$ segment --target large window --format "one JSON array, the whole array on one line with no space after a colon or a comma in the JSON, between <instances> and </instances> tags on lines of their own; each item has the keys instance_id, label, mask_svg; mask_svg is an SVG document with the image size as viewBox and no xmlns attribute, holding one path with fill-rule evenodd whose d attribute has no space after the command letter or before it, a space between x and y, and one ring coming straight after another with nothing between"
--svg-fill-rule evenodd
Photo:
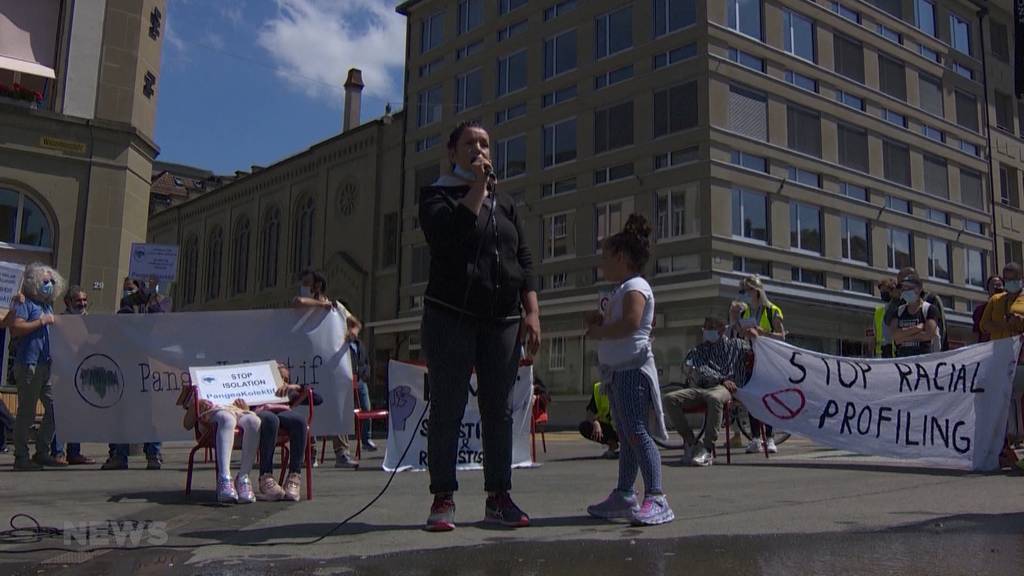
<instances>
[{"instance_id":1,"label":"large window","mask_svg":"<svg viewBox=\"0 0 1024 576\"><path fill-rule=\"evenodd\" d=\"M987 267L986 263L987 257L986 252L974 249L965 249L966 259L966 273L965 282L969 285L984 288L984 284L986 277L986 271Z\"/></svg>"},{"instance_id":2,"label":"large window","mask_svg":"<svg viewBox=\"0 0 1024 576\"><path fill-rule=\"evenodd\" d=\"M422 127L432 124L441 120L443 103L442 94L442 87L438 85L426 89L420 92L417 97L417 126Z\"/></svg>"},{"instance_id":3,"label":"large window","mask_svg":"<svg viewBox=\"0 0 1024 576\"><path fill-rule=\"evenodd\" d=\"M524 134L504 140L500 141L496 144L495 164L494 169L499 180L509 179L526 173L526 138Z\"/></svg>"},{"instance_id":4,"label":"large window","mask_svg":"<svg viewBox=\"0 0 1024 576\"><path fill-rule=\"evenodd\" d=\"M907 186L911 186L909 147L886 140L883 145L884 169L884 177L888 180Z\"/></svg>"},{"instance_id":5,"label":"large window","mask_svg":"<svg viewBox=\"0 0 1024 576\"><path fill-rule=\"evenodd\" d=\"M574 160L577 156L576 119L573 118L543 127L543 164L545 168Z\"/></svg>"},{"instance_id":6,"label":"large window","mask_svg":"<svg viewBox=\"0 0 1024 576\"><path fill-rule=\"evenodd\" d=\"M984 197L982 179L981 174L964 169L960 169L961 201L962 203L977 209L984 209Z\"/></svg>"},{"instance_id":7,"label":"large window","mask_svg":"<svg viewBox=\"0 0 1024 576\"><path fill-rule=\"evenodd\" d=\"M25 194L9 189L0 188L0 243L27 246L36 248L53 249L53 234L50 221L39 204Z\"/></svg>"},{"instance_id":8,"label":"large window","mask_svg":"<svg viewBox=\"0 0 1024 576\"><path fill-rule=\"evenodd\" d=\"M248 290L250 233L250 223L248 218L242 217L236 224L232 242L232 278L233 290L235 294L243 294Z\"/></svg>"},{"instance_id":9,"label":"large window","mask_svg":"<svg viewBox=\"0 0 1024 576\"><path fill-rule=\"evenodd\" d=\"M194 304L196 300L198 271L199 263L198 238L194 233L186 238L183 246L181 260L181 294L182 300L184 305Z\"/></svg>"},{"instance_id":10,"label":"large window","mask_svg":"<svg viewBox=\"0 0 1024 576\"><path fill-rule=\"evenodd\" d=\"M524 88L527 86L527 60L528 52L523 50L499 60L498 65L498 71L497 94L499 97Z\"/></svg>"},{"instance_id":11,"label":"large window","mask_svg":"<svg viewBox=\"0 0 1024 576\"><path fill-rule=\"evenodd\" d=\"M998 127L1011 133L1014 131L1013 112L1013 101L1009 95L997 90L994 93L994 105L996 113L996 123Z\"/></svg>"},{"instance_id":12,"label":"large window","mask_svg":"<svg viewBox=\"0 0 1024 576\"><path fill-rule=\"evenodd\" d=\"M577 64L577 33L575 29L544 40L544 75L545 79L567 72L576 68Z\"/></svg>"},{"instance_id":13,"label":"large window","mask_svg":"<svg viewBox=\"0 0 1024 576\"><path fill-rule=\"evenodd\" d=\"M822 254L822 218L820 208L795 202L790 202L790 228L791 234L790 238L791 248Z\"/></svg>"},{"instance_id":14,"label":"large window","mask_svg":"<svg viewBox=\"0 0 1024 576\"><path fill-rule=\"evenodd\" d=\"M915 4L915 21L918 28L922 31L932 36L936 36L936 15L935 5L932 0L914 0Z\"/></svg>"},{"instance_id":15,"label":"large window","mask_svg":"<svg viewBox=\"0 0 1024 576\"><path fill-rule=\"evenodd\" d=\"M970 22L951 12L950 17L950 45L955 49L967 55L971 55L970 29Z\"/></svg>"},{"instance_id":16,"label":"large window","mask_svg":"<svg viewBox=\"0 0 1024 576\"><path fill-rule=\"evenodd\" d=\"M439 46L443 41L444 12L439 12L424 18L421 22L421 53L427 52Z\"/></svg>"},{"instance_id":17,"label":"large window","mask_svg":"<svg viewBox=\"0 0 1024 576\"><path fill-rule=\"evenodd\" d=\"M572 239L572 232L571 213L563 213L544 216L544 232L543 253L545 259L558 258L571 255L574 251Z\"/></svg>"},{"instance_id":18,"label":"large window","mask_svg":"<svg viewBox=\"0 0 1024 576\"><path fill-rule=\"evenodd\" d=\"M785 10L783 20L784 46L786 51L796 56L812 62L816 62L815 28L812 20L796 12Z\"/></svg>"},{"instance_id":19,"label":"large window","mask_svg":"<svg viewBox=\"0 0 1024 576\"><path fill-rule=\"evenodd\" d=\"M696 22L696 0L653 0L654 22L654 36L658 37L692 25Z\"/></svg>"},{"instance_id":20,"label":"large window","mask_svg":"<svg viewBox=\"0 0 1024 576\"><path fill-rule=\"evenodd\" d=\"M743 134L758 141L767 142L768 138L767 115L767 98L763 95L741 88L734 86L730 88L728 107L728 129Z\"/></svg>"},{"instance_id":21,"label":"large window","mask_svg":"<svg viewBox=\"0 0 1024 576\"><path fill-rule=\"evenodd\" d=\"M566 370L566 337L554 337L549 339L548 369L553 372Z\"/></svg>"},{"instance_id":22,"label":"large window","mask_svg":"<svg viewBox=\"0 0 1024 576\"><path fill-rule=\"evenodd\" d=\"M223 255L223 229L219 226L215 226L208 236L206 251L206 300L216 300L220 295L220 291L222 275Z\"/></svg>"},{"instance_id":23,"label":"large window","mask_svg":"<svg viewBox=\"0 0 1024 576\"><path fill-rule=\"evenodd\" d=\"M600 250L603 240L621 231L625 220L622 200L600 205L595 207L595 247Z\"/></svg>"},{"instance_id":24,"label":"large window","mask_svg":"<svg viewBox=\"0 0 1024 576\"><path fill-rule=\"evenodd\" d=\"M697 82L692 82L654 92L654 136L658 137L668 134L696 127L698 122Z\"/></svg>"},{"instance_id":25,"label":"large window","mask_svg":"<svg viewBox=\"0 0 1024 576\"><path fill-rule=\"evenodd\" d=\"M840 164L846 167L863 172L869 172L867 131L843 124L838 124L838 159Z\"/></svg>"},{"instance_id":26,"label":"large window","mask_svg":"<svg viewBox=\"0 0 1024 576\"><path fill-rule=\"evenodd\" d=\"M629 101L595 112L595 153L600 153L634 144L633 102Z\"/></svg>"},{"instance_id":27,"label":"large window","mask_svg":"<svg viewBox=\"0 0 1024 576\"><path fill-rule=\"evenodd\" d=\"M929 250L928 272L930 277L947 281L951 281L950 264L950 253L948 243L944 240L929 238L928 242Z\"/></svg>"},{"instance_id":28,"label":"large window","mask_svg":"<svg viewBox=\"0 0 1024 576\"><path fill-rule=\"evenodd\" d=\"M726 0L727 20L727 27L759 40L763 40L762 13L762 5L761 0Z\"/></svg>"},{"instance_id":29,"label":"large window","mask_svg":"<svg viewBox=\"0 0 1024 576\"><path fill-rule=\"evenodd\" d=\"M902 19L902 0L868 0L869 3L884 11L898 19Z\"/></svg>"},{"instance_id":30,"label":"large window","mask_svg":"<svg viewBox=\"0 0 1024 576\"><path fill-rule=\"evenodd\" d=\"M261 224L260 241L261 267L261 279L260 284L261 288L271 288L277 285L279 261L280 221L281 213L279 208L272 206L265 212L263 223Z\"/></svg>"},{"instance_id":31,"label":"large window","mask_svg":"<svg viewBox=\"0 0 1024 576\"><path fill-rule=\"evenodd\" d=\"M685 216L686 190L672 189L657 192L655 198L655 223L657 239L662 240L681 237L686 234Z\"/></svg>"},{"instance_id":32,"label":"large window","mask_svg":"<svg viewBox=\"0 0 1024 576\"><path fill-rule=\"evenodd\" d=\"M459 34L463 34L478 27L482 23L483 17L483 4L484 0L459 0L458 7L458 28Z\"/></svg>"},{"instance_id":33,"label":"large window","mask_svg":"<svg viewBox=\"0 0 1024 576\"><path fill-rule=\"evenodd\" d=\"M948 173L948 169L946 161L939 157L930 156L926 154L923 158L924 166L924 191L929 194L934 196L949 199Z\"/></svg>"},{"instance_id":34,"label":"large window","mask_svg":"<svg viewBox=\"0 0 1024 576\"><path fill-rule=\"evenodd\" d=\"M919 73L919 84L920 106L923 110L940 117L944 116L943 96L942 85L939 79Z\"/></svg>"},{"instance_id":35,"label":"large window","mask_svg":"<svg viewBox=\"0 0 1024 576\"><path fill-rule=\"evenodd\" d=\"M620 52L633 46L632 29L632 7L628 6L600 16L595 20L595 58L599 59Z\"/></svg>"},{"instance_id":36,"label":"large window","mask_svg":"<svg viewBox=\"0 0 1024 576\"><path fill-rule=\"evenodd\" d=\"M866 220L843 214L841 223L842 257L849 260L870 264L870 255L869 228Z\"/></svg>"},{"instance_id":37,"label":"large window","mask_svg":"<svg viewBox=\"0 0 1024 576\"><path fill-rule=\"evenodd\" d=\"M528 0L498 0L499 8L499 13L502 15L506 14L514 10L527 4Z\"/></svg>"},{"instance_id":38,"label":"large window","mask_svg":"<svg viewBox=\"0 0 1024 576\"><path fill-rule=\"evenodd\" d=\"M887 57L880 55L878 59L879 63L879 71L880 89L885 93L900 100L906 101L907 97L906 92L906 71L902 63Z\"/></svg>"},{"instance_id":39,"label":"large window","mask_svg":"<svg viewBox=\"0 0 1024 576\"><path fill-rule=\"evenodd\" d=\"M913 244L911 232L899 229L890 229L888 233L886 250L887 254L887 268L896 270L913 266Z\"/></svg>"},{"instance_id":40,"label":"large window","mask_svg":"<svg viewBox=\"0 0 1024 576\"><path fill-rule=\"evenodd\" d=\"M313 261L313 248L315 224L315 200L310 196L299 204L294 228L293 247L293 260L292 271L297 273L302 270L312 267Z\"/></svg>"},{"instance_id":41,"label":"large window","mask_svg":"<svg viewBox=\"0 0 1024 576\"><path fill-rule=\"evenodd\" d=\"M1000 196L1002 204L1017 208L1020 206L1020 201L1017 182L1017 172L1014 168L1004 165L1000 165L999 173L1000 177Z\"/></svg>"},{"instance_id":42,"label":"large window","mask_svg":"<svg viewBox=\"0 0 1024 576\"><path fill-rule=\"evenodd\" d=\"M990 39L992 55L1001 61L1005 62L1009 62L1009 50L1008 33L1007 26L1003 23L988 18L991 41Z\"/></svg>"},{"instance_id":43,"label":"large window","mask_svg":"<svg viewBox=\"0 0 1024 576\"><path fill-rule=\"evenodd\" d=\"M482 70L476 69L461 75L456 78L456 111L461 112L474 107L479 106L482 102Z\"/></svg>"},{"instance_id":44,"label":"large window","mask_svg":"<svg viewBox=\"0 0 1024 576\"><path fill-rule=\"evenodd\" d=\"M963 127L974 131L979 132L978 108L976 96L957 90L955 93L957 120L957 124Z\"/></svg>"},{"instance_id":45,"label":"large window","mask_svg":"<svg viewBox=\"0 0 1024 576\"><path fill-rule=\"evenodd\" d=\"M790 105L788 109L787 125L789 148L807 154L821 158L821 132L820 117L817 113Z\"/></svg>"},{"instance_id":46,"label":"large window","mask_svg":"<svg viewBox=\"0 0 1024 576\"><path fill-rule=\"evenodd\" d=\"M742 189L732 189L732 227L734 236L741 237L766 243L768 242L768 206L766 194Z\"/></svg>"},{"instance_id":47,"label":"large window","mask_svg":"<svg viewBox=\"0 0 1024 576\"><path fill-rule=\"evenodd\" d=\"M855 81L859 83L864 83L865 76L864 71L864 64L863 47L861 43L840 35L834 35L834 64L836 73Z\"/></svg>"}]
</instances>

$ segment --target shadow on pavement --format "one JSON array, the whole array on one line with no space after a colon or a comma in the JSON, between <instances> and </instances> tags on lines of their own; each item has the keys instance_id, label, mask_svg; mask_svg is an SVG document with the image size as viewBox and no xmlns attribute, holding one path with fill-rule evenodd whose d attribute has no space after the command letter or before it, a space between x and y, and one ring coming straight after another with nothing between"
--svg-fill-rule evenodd
<instances>
[{"instance_id":1,"label":"shadow on pavement","mask_svg":"<svg viewBox=\"0 0 1024 576\"><path fill-rule=\"evenodd\" d=\"M899 474L909 474L923 476L961 478L959 477L1014 475L1013 471L978 472L943 469L935 469L898 465L859 463L842 463L830 462L826 463L763 460L757 463L751 462L734 462L725 466L740 467L755 467L762 468L766 467L790 469L812 469L865 472L881 472Z\"/></svg>"}]
</instances>

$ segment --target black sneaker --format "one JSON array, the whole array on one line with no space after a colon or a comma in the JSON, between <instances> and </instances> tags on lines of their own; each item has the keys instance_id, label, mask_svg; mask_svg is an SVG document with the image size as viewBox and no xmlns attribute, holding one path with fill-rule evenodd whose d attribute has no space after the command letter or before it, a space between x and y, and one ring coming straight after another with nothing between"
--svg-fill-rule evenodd
<instances>
[{"instance_id":1,"label":"black sneaker","mask_svg":"<svg viewBox=\"0 0 1024 576\"><path fill-rule=\"evenodd\" d=\"M507 492L502 492L495 496L487 498L485 508L485 522L499 523L504 526L517 528L529 526L530 522L528 515L519 508L512 500L510 496Z\"/></svg>"},{"instance_id":2,"label":"black sneaker","mask_svg":"<svg viewBox=\"0 0 1024 576\"><path fill-rule=\"evenodd\" d=\"M147 470L160 470L162 466L162 456L156 456L147 458Z\"/></svg>"}]
</instances>

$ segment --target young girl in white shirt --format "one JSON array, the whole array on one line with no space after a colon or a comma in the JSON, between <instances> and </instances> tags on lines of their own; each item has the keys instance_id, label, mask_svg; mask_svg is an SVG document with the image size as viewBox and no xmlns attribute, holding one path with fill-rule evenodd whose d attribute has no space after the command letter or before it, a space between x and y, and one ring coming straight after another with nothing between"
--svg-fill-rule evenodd
<instances>
[{"instance_id":1,"label":"young girl in white shirt","mask_svg":"<svg viewBox=\"0 0 1024 576\"><path fill-rule=\"evenodd\" d=\"M605 279L619 284L612 295L605 314L595 311L586 315L587 337L599 340L598 353L602 376L602 386L610 397L613 418L620 438L619 475L617 488L602 502L588 507L590 516L607 519L626 518L636 525L655 525L673 521L674 514L669 506L661 485L661 458L652 437L667 438L651 341L655 305L653 291L641 274L650 256L650 226L643 216L634 213L628 218L623 231L606 239L602 245L601 268ZM642 475L646 494L641 504L632 490L639 471ZM653 429L648 427L653 415Z\"/></svg>"}]
</instances>

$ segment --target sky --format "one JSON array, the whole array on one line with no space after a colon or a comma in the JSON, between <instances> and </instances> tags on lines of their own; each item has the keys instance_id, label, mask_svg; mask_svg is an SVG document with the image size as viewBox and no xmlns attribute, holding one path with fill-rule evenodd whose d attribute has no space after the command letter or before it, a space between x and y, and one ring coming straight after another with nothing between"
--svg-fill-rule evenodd
<instances>
[{"instance_id":1,"label":"sky","mask_svg":"<svg viewBox=\"0 0 1024 576\"><path fill-rule=\"evenodd\" d=\"M271 164L342 131L343 88L349 68L361 68L365 85L361 113L364 121L383 115L387 101L395 112L402 107L406 18L394 12L397 0L168 0L165 19L161 73L158 85L156 140L161 150L157 160L190 165L223 174Z\"/></svg>"}]
</instances>

